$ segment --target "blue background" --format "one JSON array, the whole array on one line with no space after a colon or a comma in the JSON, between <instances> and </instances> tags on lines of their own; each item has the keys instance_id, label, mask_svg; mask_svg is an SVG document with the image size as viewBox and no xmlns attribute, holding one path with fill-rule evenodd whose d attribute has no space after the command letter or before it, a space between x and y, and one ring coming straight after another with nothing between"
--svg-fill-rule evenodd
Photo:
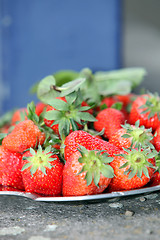
<instances>
[{"instance_id":1,"label":"blue background","mask_svg":"<svg viewBox=\"0 0 160 240\"><path fill-rule=\"evenodd\" d=\"M0 72L1 95L0 99L1 103L0 112L5 112L15 107L23 107L32 100L36 101L35 97L29 94L29 88L35 83L46 76L62 69L71 69L79 71L84 67L90 67L93 71L100 70L107 70L116 69L121 66L121 0L66 0L0 0L0 65L1 63Z\"/></svg>"}]
</instances>

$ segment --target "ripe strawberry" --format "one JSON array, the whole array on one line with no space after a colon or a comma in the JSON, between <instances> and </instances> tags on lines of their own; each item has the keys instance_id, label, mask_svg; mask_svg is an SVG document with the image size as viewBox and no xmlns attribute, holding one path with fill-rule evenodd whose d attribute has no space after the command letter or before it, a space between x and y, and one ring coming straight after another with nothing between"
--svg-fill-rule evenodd
<instances>
[{"instance_id":1,"label":"ripe strawberry","mask_svg":"<svg viewBox=\"0 0 160 240\"><path fill-rule=\"evenodd\" d=\"M135 100L137 96L135 94L131 93L124 95L117 95L115 96L118 101L123 103L123 105L125 108L130 104L132 104L134 100Z\"/></svg>"},{"instance_id":2,"label":"ripe strawberry","mask_svg":"<svg viewBox=\"0 0 160 240\"><path fill-rule=\"evenodd\" d=\"M146 149L145 150L139 149L125 149L122 153L114 157L114 159L110 164L114 171L115 176L114 177L111 181L111 182L109 186L109 191L129 190L143 187L144 186L148 183L153 175L154 171L155 162L155 158L154 158L157 154L155 150L151 151Z\"/></svg>"},{"instance_id":3,"label":"ripe strawberry","mask_svg":"<svg viewBox=\"0 0 160 240\"><path fill-rule=\"evenodd\" d=\"M41 102L38 102L36 105L35 113L36 113L39 117L40 115L44 110L47 105Z\"/></svg>"},{"instance_id":4,"label":"ripe strawberry","mask_svg":"<svg viewBox=\"0 0 160 240\"><path fill-rule=\"evenodd\" d=\"M154 173L149 183L149 187L151 187L155 186L160 185L160 175L159 171L158 171L154 172Z\"/></svg>"},{"instance_id":5,"label":"ripe strawberry","mask_svg":"<svg viewBox=\"0 0 160 240\"><path fill-rule=\"evenodd\" d=\"M117 99L115 96L110 96L112 97L106 97L101 101L100 105L96 107L96 111L98 112L102 110L101 109L104 107L102 106L107 106L103 108L109 108L114 104L119 101Z\"/></svg>"},{"instance_id":6,"label":"ripe strawberry","mask_svg":"<svg viewBox=\"0 0 160 240\"><path fill-rule=\"evenodd\" d=\"M129 118L129 122L132 124L136 124L134 123L138 120L140 121L140 125L144 125L147 128L152 128L153 131L157 129L157 128L160 124L160 99L158 95L156 93L155 95L151 94L147 94L139 96L134 102L133 102Z\"/></svg>"},{"instance_id":7,"label":"ripe strawberry","mask_svg":"<svg viewBox=\"0 0 160 240\"><path fill-rule=\"evenodd\" d=\"M21 121L26 120L27 120L27 118L26 114L28 114L27 108L21 108L19 109L18 109L14 112L11 120L11 124L14 125Z\"/></svg>"},{"instance_id":8,"label":"ripe strawberry","mask_svg":"<svg viewBox=\"0 0 160 240\"><path fill-rule=\"evenodd\" d=\"M107 156L109 155L105 153L100 151L88 150L80 145L80 149L73 153L68 159L64 167L63 174L63 196L78 196L96 194L102 193L108 186L113 176L113 170L109 165L109 164L112 160L112 158Z\"/></svg>"},{"instance_id":9,"label":"ripe strawberry","mask_svg":"<svg viewBox=\"0 0 160 240\"><path fill-rule=\"evenodd\" d=\"M22 152L31 147L35 147L39 144L41 144L42 145L45 139L45 134L39 130L38 126L35 125L33 121L29 120L25 120L16 125L12 132L5 137L2 141L2 145L6 148L11 151L18 152L22 153Z\"/></svg>"},{"instance_id":10,"label":"ripe strawberry","mask_svg":"<svg viewBox=\"0 0 160 240\"><path fill-rule=\"evenodd\" d=\"M64 97L66 98L58 97L49 102L51 103L47 107L44 122L48 127L52 128L52 129L55 133L60 135L63 140L65 136L66 136L72 131L79 130L77 129L82 128L83 124L87 121L91 121L92 122L96 120L88 111L90 110L90 107L86 105L76 91Z\"/></svg>"},{"instance_id":11,"label":"ripe strawberry","mask_svg":"<svg viewBox=\"0 0 160 240\"><path fill-rule=\"evenodd\" d=\"M37 152L36 150L35 152L31 147L30 151L25 152L23 155L23 160L22 175L26 193L27 192L36 193L44 195L53 196L61 195L62 189L62 179L63 165L60 161L57 155L53 154L50 147L47 148L43 151L41 146L39 144Z\"/></svg>"},{"instance_id":12,"label":"ripe strawberry","mask_svg":"<svg viewBox=\"0 0 160 240\"><path fill-rule=\"evenodd\" d=\"M94 127L96 131L102 131L104 128L104 132L103 136L106 138L110 138L117 130L121 128L121 124L124 124L125 120L125 118L122 112L116 109L112 108L108 108L101 111L100 111L96 117L97 121L94 122Z\"/></svg>"},{"instance_id":13,"label":"ripe strawberry","mask_svg":"<svg viewBox=\"0 0 160 240\"><path fill-rule=\"evenodd\" d=\"M8 150L1 145L0 148L0 183L5 186L11 186L11 187L19 189L24 190L24 185L22 180L21 169L22 159L22 155L19 153L12 152Z\"/></svg>"},{"instance_id":14,"label":"ripe strawberry","mask_svg":"<svg viewBox=\"0 0 160 240\"><path fill-rule=\"evenodd\" d=\"M159 152L160 150L160 125L156 130L155 132L153 142L154 140L154 145L157 151Z\"/></svg>"},{"instance_id":15,"label":"ripe strawberry","mask_svg":"<svg viewBox=\"0 0 160 240\"><path fill-rule=\"evenodd\" d=\"M115 146L112 144L108 142L98 138L84 131L80 130L79 130L71 133L67 136L64 142L64 147L65 145L64 152L64 157L67 162L68 160L73 153L77 151L77 149L79 146L80 145L84 147L89 150L95 150L95 149L99 150L103 150L106 151L111 157L114 154L119 152L119 149Z\"/></svg>"},{"instance_id":16,"label":"ripe strawberry","mask_svg":"<svg viewBox=\"0 0 160 240\"><path fill-rule=\"evenodd\" d=\"M145 129L145 127L143 126L139 126L139 121L137 121L134 126L127 123L123 124L121 129L117 130L118 131L114 133L109 140L109 142L120 148L120 149L132 147L134 146L136 148L139 146L143 147L141 148L147 147L154 148L153 144L152 146L153 140L153 138L152 129Z\"/></svg>"}]
</instances>

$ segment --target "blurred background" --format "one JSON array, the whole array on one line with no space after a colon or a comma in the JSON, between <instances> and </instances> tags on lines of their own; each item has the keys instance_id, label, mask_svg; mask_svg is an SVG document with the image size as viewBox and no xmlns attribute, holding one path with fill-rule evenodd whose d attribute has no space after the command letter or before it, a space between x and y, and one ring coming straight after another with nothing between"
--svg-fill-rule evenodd
<instances>
[{"instance_id":1,"label":"blurred background","mask_svg":"<svg viewBox=\"0 0 160 240\"><path fill-rule=\"evenodd\" d=\"M148 74L145 79L144 86L151 91L157 91L160 84L159 74L160 64L160 17L159 13L160 7L160 0L149 0L100 0L102 1L92 0L79 1L71 0L29 0L25 1L19 0L0 0L0 114L12 109L26 106L32 100L36 100L35 96L29 95L29 90L31 86L46 76L63 69L70 69L78 71L85 67L90 67L93 71L118 69L124 67L143 67L147 70Z\"/></svg>"}]
</instances>

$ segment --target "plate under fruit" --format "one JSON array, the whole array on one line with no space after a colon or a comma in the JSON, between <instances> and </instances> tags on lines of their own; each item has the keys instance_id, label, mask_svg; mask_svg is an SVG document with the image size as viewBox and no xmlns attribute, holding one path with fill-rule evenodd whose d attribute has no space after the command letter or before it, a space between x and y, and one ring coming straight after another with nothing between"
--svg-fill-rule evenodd
<instances>
[{"instance_id":1,"label":"plate under fruit","mask_svg":"<svg viewBox=\"0 0 160 240\"><path fill-rule=\"evenodd\" d=\"M160 190L160 185L157 185L157 186L141 188L142 189L138 189L126 191L121 191L109 193L105 193L94 195L78 196L64 197L60 196L56 197L51 197L41 196L37 194L28 193L23 191L16 191L8 187L6 187L6 190L4 187L0 187L0 195L19 196L25 197L31 199L35 201L52 202L63 202L90 201L96 201L114 198L124 197L136 195L151 193Z\"/></svg>"}]
</instances>

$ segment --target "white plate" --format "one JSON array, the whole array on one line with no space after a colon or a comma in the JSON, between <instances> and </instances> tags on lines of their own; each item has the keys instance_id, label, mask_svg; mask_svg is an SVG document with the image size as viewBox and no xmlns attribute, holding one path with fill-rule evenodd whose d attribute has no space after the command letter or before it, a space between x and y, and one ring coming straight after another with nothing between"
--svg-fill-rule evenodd
<instances>
[{"instance_id":1,"label":"white plate","mask_svg":"<svg viewBox=\"0 0 160 240\"><path fill-rule=\"evenodd\" d=\"M157 186L141 188L142 189L138 189L126 191L122 191L109 193L105 193L94 195L77 196L65 197L47 197L41 196L37 194L28 193L23 191L0 191L0 195L19 196L25 197L36 201L53 202L65 202L84 201L103 200L107 199L120 197L124 197L128 196L144 194L154 192L160 190L160 185L157 185Z\"/></svg>"}]
</instances>

